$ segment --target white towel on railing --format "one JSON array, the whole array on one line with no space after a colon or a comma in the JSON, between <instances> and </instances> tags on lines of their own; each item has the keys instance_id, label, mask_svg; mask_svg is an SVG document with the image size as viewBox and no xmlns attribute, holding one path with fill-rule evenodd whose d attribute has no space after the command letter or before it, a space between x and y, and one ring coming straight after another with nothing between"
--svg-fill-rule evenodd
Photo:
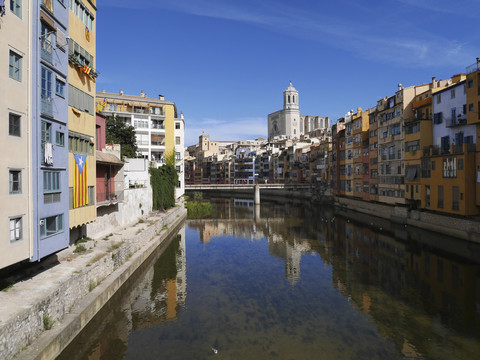
<instances>
[{"instance_id":1,"label":"white towel on railing","mask_svg":"<svg viewBox=\"0 0 480 360\"><path fill-rule=\"evenodd\" d=\"M51 143L46 142L44 145L44 160L45 164L49 165L53 165L53 147Z\"/></svg>"}]
</instances>

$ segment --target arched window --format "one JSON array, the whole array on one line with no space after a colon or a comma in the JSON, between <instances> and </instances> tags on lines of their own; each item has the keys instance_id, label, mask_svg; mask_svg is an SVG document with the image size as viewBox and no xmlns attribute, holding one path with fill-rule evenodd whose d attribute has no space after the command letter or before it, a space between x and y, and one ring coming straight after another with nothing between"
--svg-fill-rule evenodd
<instances>
[{"instance_id":1,"label":"arched window","mask_svg":"<svg viewBox=\"0 0 480 360\"><path fill-rule=\"evenodd\" d=\"M290 103L290 95L288 95L288 103Z\"/></svg>"}]
</instances>

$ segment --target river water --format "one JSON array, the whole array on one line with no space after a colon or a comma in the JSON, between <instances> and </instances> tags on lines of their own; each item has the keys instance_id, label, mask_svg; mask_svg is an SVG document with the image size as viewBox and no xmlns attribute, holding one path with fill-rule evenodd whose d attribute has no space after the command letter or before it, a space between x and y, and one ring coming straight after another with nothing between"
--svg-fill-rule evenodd
<instances>
[{"instance_id":1,"label":"river water","mask_svg":"<svg viewBox=\"0 0 480 360\"><path fill-rule=\"evenodd\" d=\"M318 209L303 204L266 202L256 209L251 200L211 199L214 204L212 219L188 220L163 253L155 254L128 282L61 355L60 359L446 359L480 359L480 247L417 229L388 224L372 218L366 224L334 214L333 208Z\"/></svg>"}]
</instances>

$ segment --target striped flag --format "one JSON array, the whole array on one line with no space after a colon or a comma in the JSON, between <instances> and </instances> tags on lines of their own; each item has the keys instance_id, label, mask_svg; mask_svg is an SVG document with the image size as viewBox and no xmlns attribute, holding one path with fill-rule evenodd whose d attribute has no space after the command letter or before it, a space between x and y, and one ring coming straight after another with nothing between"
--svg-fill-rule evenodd
<instances>
[{"instance_id":1,"label":"striped flag","mask_svg":"<svg viewBox=\"0 0 480 360\"><path fill-rule=\"evenodd\" d=\"M87 26L85 26L85 36L87 41L90 41L90 32Z\"/></svg>"},{"instance_id":2,"label":"striped flag","mask_svg":"<svg viewBox=\"0 0 480 360\"><path fill-rule=\"evenodd\" d=\"M92 68L86 65L82 67L82 70L85 74L90 75L91 69Z\"/></svg>"},{"instance_id":3,"label":"striped flag","mask_svg":"<svg viewBox=\"0 0 480 360\"><path fill-rule=\"evenodd\" d=\"M87 178L88 180L87 163L87 155L75 154L74 152L74 156L76 164L77 165L74 170L73 195L73 208L75 208L83 206L88 205L89 201L88 196L88 185Z\"/></svg>"}]
</instances>

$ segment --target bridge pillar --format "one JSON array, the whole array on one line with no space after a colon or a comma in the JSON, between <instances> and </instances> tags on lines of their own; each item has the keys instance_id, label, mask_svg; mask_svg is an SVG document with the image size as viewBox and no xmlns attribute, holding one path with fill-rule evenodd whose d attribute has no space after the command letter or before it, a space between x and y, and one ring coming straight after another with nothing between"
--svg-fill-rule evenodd
<instances>
[{"instance_id":1,"label":"bridge pillar","mask_svg":"<svg viewBox=\"0 0 480 360\"><path fill-rule=\"evenodd\" d=\"M255 190L254 199L254 203L255 205L259 205L260 203L260 189L259 184L256 184L254 188Z\"/></svg>"}]
</instances>

